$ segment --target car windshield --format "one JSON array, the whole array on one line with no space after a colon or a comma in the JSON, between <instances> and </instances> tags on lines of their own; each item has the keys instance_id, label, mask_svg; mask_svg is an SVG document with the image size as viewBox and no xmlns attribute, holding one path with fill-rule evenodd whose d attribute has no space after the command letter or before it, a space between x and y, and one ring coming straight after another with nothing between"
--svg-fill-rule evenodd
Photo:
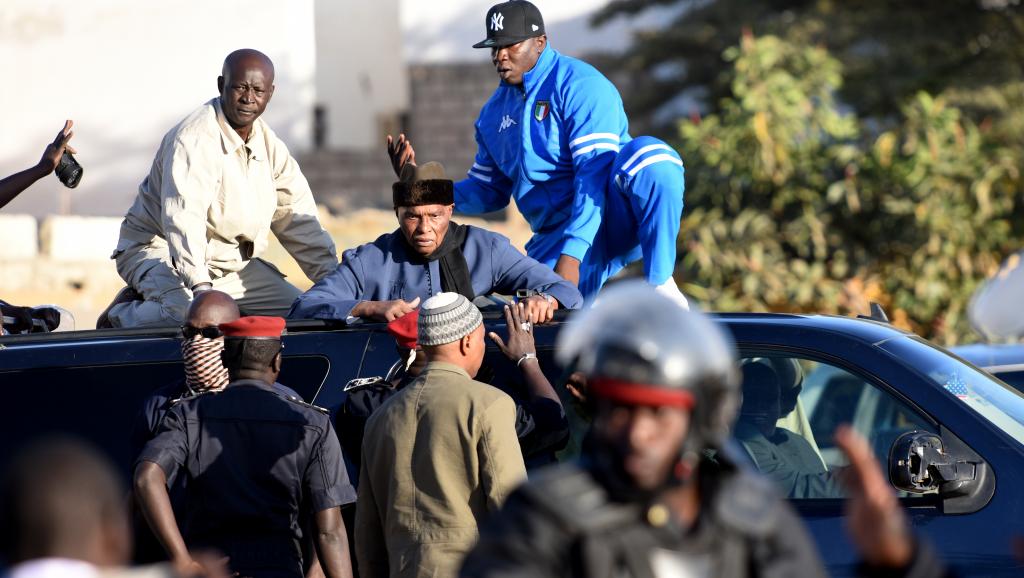
<instances>
[{"instance_id":1,"label":"car windshield","mask_svg":"<svg viewBox=\"0 0 1024 578\"><path fill-rule=\"evenodd\" d=\"M1022 444L1024 444L1024 394L990 375L967 364L947 352L916 336L909 336L905 338L892 339L880 344L881 348L903 359L911 360L916 368L932 381Z\"/></svg>"}]
</instances>

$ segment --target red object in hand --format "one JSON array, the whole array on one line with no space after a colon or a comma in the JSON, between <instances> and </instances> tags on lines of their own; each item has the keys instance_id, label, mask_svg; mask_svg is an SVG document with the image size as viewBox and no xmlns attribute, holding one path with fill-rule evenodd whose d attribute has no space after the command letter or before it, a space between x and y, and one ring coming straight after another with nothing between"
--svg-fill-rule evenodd
<instances>
[{"instance_id":1,"label":"red object in hand","mask_svg":"<svg viewBox=\"0 0 1024 578\"><path fill-rule=\"evenodd\" d=\"M395 339L399 347L413 350L417 348L418 328L418 317L419 311L417 309L398 318L388 323L387 330Z\"/></svg>"}]
</instances>

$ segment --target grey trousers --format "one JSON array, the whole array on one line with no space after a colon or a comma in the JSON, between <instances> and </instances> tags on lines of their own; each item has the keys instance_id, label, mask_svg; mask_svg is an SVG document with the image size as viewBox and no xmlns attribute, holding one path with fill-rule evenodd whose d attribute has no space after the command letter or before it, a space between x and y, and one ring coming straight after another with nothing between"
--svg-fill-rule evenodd
<instances>
[{"instance_id":1,"label":"grey trousers","mask_svg":"<svg viewBox=\"0 0 1024 578\"><path fill-rule=\"evenodd\" d=\"M109 309L108 318L114 327L161 327L182 325L193 297L171 265L166 247L136 246L116 253L114 258L118 272L125 281L143 296L145 300L118 304ZM284 316L300 293L299 289L285 280L285 276L273 265L256 257L239 271L212 280L213 288L233 297L246 315Z\"/></svg>"}]
</instances>

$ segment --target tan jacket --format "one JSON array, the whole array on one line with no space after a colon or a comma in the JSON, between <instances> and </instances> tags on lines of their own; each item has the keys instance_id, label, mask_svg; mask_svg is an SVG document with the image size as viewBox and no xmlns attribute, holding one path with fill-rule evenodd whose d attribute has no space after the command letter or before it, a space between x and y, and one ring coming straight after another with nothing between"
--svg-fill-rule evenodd
<instances>
[{"instance_id":1,"label":"tan jacket","mask_svg":"<svg viewBox=\"0 0 1024 578\"><path fill-rule=\"evenodd\" d=\"M269 232L273 232L311 280L316 281L333 271L338 262L333 241L318 220L315 202L307 181L286 147L262 119L256 119L247 143L226 122L218 98L214 98L189 115L165 136L154 160L150 173L140 186L137 198L123 221L116 253L141 245L168 249L171 262L187 288L242 269L249 259L261 256L267 247Z\"/></svg>"},{"instance_id":2,"label":"tan jacket","mask_svg":"<svg viewBox=\"0 0 1024 578\"><path fill-rule=\"evenodd\" d=\"M511 491L525 479L525 468L514 425L515 409L513 400L497 388L472 380L464 370L448 363L429 363L420 377L381 406L370 418L364 435L355 529L356 551L360 575L375 577L454 577L463 558L478 538L478 524L488 513L498 510Z\"/></svg>"}]
</instances>

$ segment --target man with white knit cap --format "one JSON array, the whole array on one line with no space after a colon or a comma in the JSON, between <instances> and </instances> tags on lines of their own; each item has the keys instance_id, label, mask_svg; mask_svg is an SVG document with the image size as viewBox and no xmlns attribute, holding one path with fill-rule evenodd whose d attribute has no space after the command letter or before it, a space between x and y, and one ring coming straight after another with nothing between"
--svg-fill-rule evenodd
<instances>
[{"instance_id":1,"label":"man with white knit cap","mask_svg":"<svg viewBox=\"0 0 1024 578\"><path fill-rule=\"evenodd\" d=\"M454 575L461 560L477 540L477 527L486 515L499 509L507 496L525 477L525 468L514 426L515 408L512 398L496 388L472 379L481 366L485 348L483 319L480 311L461 294L446 292L431 297L421 307L418 323L418 340L429 362L420 377L389 400L369 418L364 437L355 526L356 551L359 573L364 576L419 577Z\"/></svg>"}]
</instances>

